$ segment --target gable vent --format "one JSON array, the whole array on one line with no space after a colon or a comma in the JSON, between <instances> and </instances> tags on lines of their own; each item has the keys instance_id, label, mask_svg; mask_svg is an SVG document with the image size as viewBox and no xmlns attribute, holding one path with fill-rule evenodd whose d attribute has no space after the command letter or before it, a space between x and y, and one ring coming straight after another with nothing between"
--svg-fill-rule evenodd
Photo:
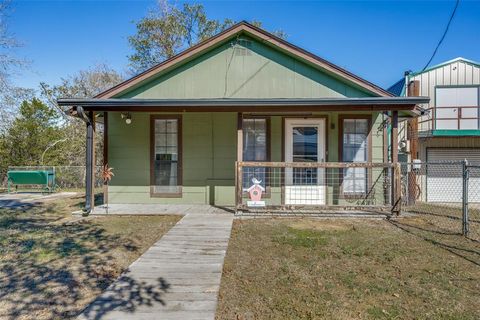
<instances>
[{"instance_id":1,"label":"gable vent","mask_svg":"<svg viewBox=\"0 0 480 320\"><path fill-rule=\"evenodd\" d=\"M252 46L252 41L245 39L240 38L234 43L235 53L236 56L251 56L251 54L252 54L250 49Z\"/></svg>"}]
</instances>

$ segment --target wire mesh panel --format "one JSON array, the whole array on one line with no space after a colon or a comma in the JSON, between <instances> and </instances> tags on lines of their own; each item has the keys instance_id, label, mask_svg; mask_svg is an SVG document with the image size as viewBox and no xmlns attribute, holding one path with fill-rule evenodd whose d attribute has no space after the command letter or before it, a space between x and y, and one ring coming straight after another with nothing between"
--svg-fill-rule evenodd
<instances>
[{"instance_id":1,"label":"wire mesh panel","mask_svg":"<svg viewBox=\"0 0 480 320\"><path fill-rule=\"evenodd\" d=\"M367 210L368 209L390 211L392 207L392 193L395 176L393 164L375 163L328 163L306 162L237 162L237 210L304 210L308 211L347 209Z\"/></svg>"}]
</instances>

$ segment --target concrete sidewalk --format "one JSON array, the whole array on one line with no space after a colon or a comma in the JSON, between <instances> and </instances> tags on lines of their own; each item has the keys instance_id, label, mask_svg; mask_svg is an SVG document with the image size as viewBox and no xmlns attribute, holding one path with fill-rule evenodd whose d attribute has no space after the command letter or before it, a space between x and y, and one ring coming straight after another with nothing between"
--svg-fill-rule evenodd
<instances>
[{"instance_id":1,"label":"concrete sidewalk","mask_svg":"<svg viewBox=\"0 0 480 320\"><path fill-rule=\"evenodd\" d=\"M84 310L78 319L214 319L224 259L230 235L233 219L233 214L227 213L222 214L196 213L191 212L183 218L164 236L131 265L127 271L100 296Z\"/></svg>"}]
</instances>

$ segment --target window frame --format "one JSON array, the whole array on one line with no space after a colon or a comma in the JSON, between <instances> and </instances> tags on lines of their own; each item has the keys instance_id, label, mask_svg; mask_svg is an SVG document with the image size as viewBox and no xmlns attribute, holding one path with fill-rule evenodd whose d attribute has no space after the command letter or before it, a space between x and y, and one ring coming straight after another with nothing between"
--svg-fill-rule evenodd
<instances>
[{"instance_id":1,"label":"window frame","mask_svg":"<svg viewBox=\"0 0 480 320\"><path fill-rule=\"evenodd\" d=\"M367 159L366 163L370 163L372 160L372 115L358 114L346 114L344 115L339 115L338 119L339 137L339 143L338 156L339 162L345 162L343 158L343 149L344 145L343 141L344 129L344 120L367 120L368 133L367 136ZM339 195L345 199L360 199L364 197L369 193L369 189L371 185L371 173L370 175L367 168L366 171L366 185L365 192L349 192L345 193L343 189L343 180L344 170L339 171Z\"/></svg>"},{"instance_id":2,"label":"window frame","mask_svg":"<svg viewBox=\"0 0 480 320\"><path fill-rule=\"evenodd\" d=\"M271 162L271 117L269 116L241 115L242 137L242 141L244 142L245 133L244 132L244 124L243 120L247 119L264 119L266 122L266 160L263 162ZM263 198L269 198L271 194L271 189L268 182L268 179L266 179L265 184L265 193L263 194ZM251 160L244 160L244 149L245 145L243 143L242 148L242 161L247 162L254 162ZM265 173L266 171L266 177L268 177L268 173L271 169L266 168ZM248 191L247 193L244 189L244 196L248 196ZM243 190L243 185L242 188Z\"/></svg>"},{"instance_id":3,"label":"window frame","mask_svg":"<svg viewBox=\"0 0 480 320\"><path fill-rule=\"evenodd\" d=\"M150 197L167 198L181 198L183 194L183 145L182 140L183 136L182 123L182 115L160 115L156 114L154 115L150 115ZM155 120L159 119L162 120L177 119L177 151L178 155L177 166L177 182L178 192L172 193L162 193L154 192L154 182L155 178L154 167L155 141Z\"/></svg>"}]
</instances>

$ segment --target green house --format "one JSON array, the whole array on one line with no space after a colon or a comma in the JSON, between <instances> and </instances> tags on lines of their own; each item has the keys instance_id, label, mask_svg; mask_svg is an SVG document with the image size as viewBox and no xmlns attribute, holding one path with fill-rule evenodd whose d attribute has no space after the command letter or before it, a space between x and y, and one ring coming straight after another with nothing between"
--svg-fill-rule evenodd
<instances>
[{"instance_id":1,"label":"green house","mask_svg":"<svg viewBox=\"0 0 480 320\"><path fill-rule=\"evenodd\" d=\"M257 178L267 205L323 206L365 203L375 183L385 190L385 179L393 179L393 172L386 172L397 160L397 125L399 120L420 115L417 105L429 100L421 97L396 97L379 87L337 66L248 23L242 22L156 66L104 92L92 99L61 99L58 104L71 107L70 113L84 119L87 124L87 189L87 208L91 204L94 120L103 119L105 131L104 161L115 170L115 176L105 191L110 203L171 204L207 204L219 206L234 206L249 200L248 190L255 183L250 179ZM376 197L387 197L377 190ZM377 182L382 174L382 184Z\"/></svg>"}]
</instances>

